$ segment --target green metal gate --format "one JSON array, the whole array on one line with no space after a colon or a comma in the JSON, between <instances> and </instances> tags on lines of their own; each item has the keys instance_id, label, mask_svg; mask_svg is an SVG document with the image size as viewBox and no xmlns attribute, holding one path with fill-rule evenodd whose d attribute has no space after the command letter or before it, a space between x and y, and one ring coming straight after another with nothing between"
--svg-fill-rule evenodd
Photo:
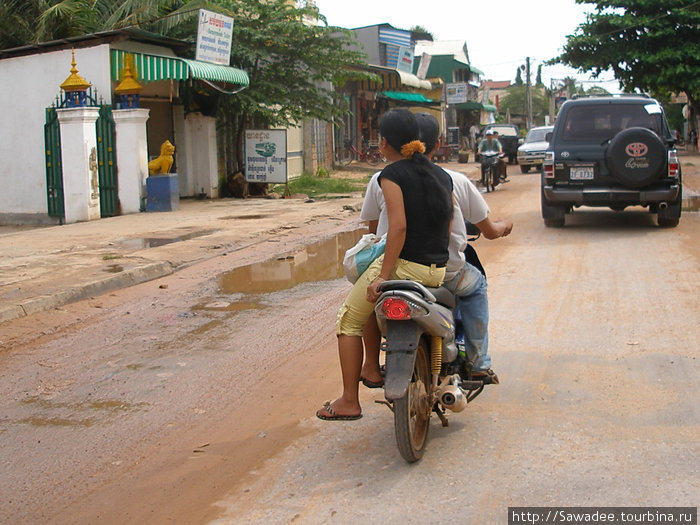
<instances>
[{"instance_id":1,"label":"green metal gate","mask_svg":"<svg viewBox=\"0 0 700 525\"><path fill-rule=\"evenodd\" d=\"M52 107L46 109L46 122L44 126L46 175L47 181L47 192L48 214L49 216L58 218L61 225L65 217L63 185L61 157L60 130L56 109Z\"/></svg>"},{"instance_id":2,"label":"green metal gate","mask_svg":"<svg viewBox=\"0 0 700 525\"><path fill-rule=\"evenodd\" d=\"M101 217L111 217L120 213L118 195L115 142L115 128L111 105L98 105L90 89L87 98L89 107L99 107L99 114L96 124L98 179ZM49 216L58 218L61 225L65 216L63 179L62 172L60 127L55 106L46 109L46 122L44 127L48 214ZM56 101L59 108L66 106L65 93Z\"/></svg>"},{"instance_id":3,"label":"green metal gate","mask_svg":"<svg viewBox=\"0 0 700 525\"><path fill-rule=\"evenodd\" d=\"M101 105L96 125L99 192L101 217L111 217L119 214L118 186L116 168L115 133L115 129L111 105Z\"/></svg>"}]
</instances>

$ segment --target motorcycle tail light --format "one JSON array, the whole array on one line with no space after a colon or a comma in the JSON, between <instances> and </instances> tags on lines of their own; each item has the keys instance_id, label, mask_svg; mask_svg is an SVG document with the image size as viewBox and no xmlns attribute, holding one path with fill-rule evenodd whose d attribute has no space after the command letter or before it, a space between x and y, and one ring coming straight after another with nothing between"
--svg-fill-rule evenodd
<instances>
[{"instance_id":1,"label":"motorcycle tail light","mask_svg":"<svg viewBox=\"0 0 700 525\"><path fill-rule=\"evenodd\" d=\"M554 162L554 152L547 151L545 154L543 165L544 178L550 178L550 179L555 177Z\"/></svg>"},{"instance_id":2,"label":"motorcycle tail light","mask_svg":"<svg viewBox=\"0 0 700 525\"><path fill-rule=\"evenodd\" d=\"M382 304L381 309L386 318L392 320L406 320L411 318L411 308L405 300L396 298L386 298Z\"/></svg>"},{"instance_id":3,"label":"motorcycle tail light","mask_svg":"<svg viewBox=\"0 0 700 525\"><path fill-rule=\"evenodd\" d=\"M678 158L676 150L671 150L668 154L668 177L673 178L679 178L680 168Z\"/></svg>"}]
</instances>

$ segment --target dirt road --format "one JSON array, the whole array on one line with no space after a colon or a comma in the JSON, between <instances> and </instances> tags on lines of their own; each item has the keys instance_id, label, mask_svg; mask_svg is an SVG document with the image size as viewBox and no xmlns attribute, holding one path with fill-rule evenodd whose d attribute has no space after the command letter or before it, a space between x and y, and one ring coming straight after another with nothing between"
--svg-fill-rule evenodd
<instances>
[{"instance_id":1,"label":"dirt road","mask_svg":"<svg viewBox=\"0 0 700 525\"><path fill-rule=\"evenodd\" d=\"M316 282L272 292L239 294L220 276L236 265L234 258L219 258L182 270L172 276L12 322L18 338L11 352L0 355L1 523L269 523L416 523L431 520L479 524L507 522L507 507L528 505L695 506L700 485L697 437L700 433L700 377L698 365L698 213L685 214L678 229L657 229L653 216L643 212L575 211L564 229L545 229L539 216L538 177L511 173L511 183L487 197L494 216L508 215L517 225L508 239L475 242L487 270L491 311L491 354L502 385L491 387L444 428L433 420L427 453L418 464L406 465L395 447L391 412L373 401L382 399L381 391L362 389L363 419L353 423L322 422L314 417L316 408L339 393L339 376L333 327L336 311L350 285L340 279ZM330 260L341 248L329 252L299 251L286 261ZM279 264L260 279L290 282L289 267Z\"/></svg>"}]
</instances>

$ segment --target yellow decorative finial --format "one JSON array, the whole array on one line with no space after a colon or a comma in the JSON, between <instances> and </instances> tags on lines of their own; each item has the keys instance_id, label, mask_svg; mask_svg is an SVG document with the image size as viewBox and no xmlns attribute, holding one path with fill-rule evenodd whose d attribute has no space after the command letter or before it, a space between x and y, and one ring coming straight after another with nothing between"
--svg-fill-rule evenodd
<instances>
[{"instance_id":1,"label":"yellow decorative finial","mask_svg":"<svg viewBox=\"0 0 700 525\"><path fill-rule=\"evenodd\" d=\"M125 62L125 66L122 72L122 80L119 85L115 88L115 92L119 95L137 94L141 92L143 88L136 80L136 74L133 68L133 55L127 53Z\"/></svg>"},{"instance_id":2,"label":"yellow decorative finial","mask_svg":"<svg viewBox=\"0 0 700 525\"><path fill-rule=\"evenodd\" d=\"M91 85L88 81L78 74L78 70L76 66L74 48L72 51L71 74L67 78L60 86L60 88L67 92L78 91L86 91Z\"/></svg>"}]
</instances>

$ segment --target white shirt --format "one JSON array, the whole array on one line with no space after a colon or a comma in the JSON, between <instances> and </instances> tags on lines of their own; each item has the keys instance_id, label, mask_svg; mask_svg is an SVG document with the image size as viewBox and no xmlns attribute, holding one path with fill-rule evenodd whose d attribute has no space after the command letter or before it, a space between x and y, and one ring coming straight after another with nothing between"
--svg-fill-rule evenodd
<instances>
[{"instance_id":1,"label":"white shirt","mask_svg":"<svg viewBox=\"0 0 700 525\"><path fill-rule=\"evenodd\" d=\"M463 266L465 259L463 252L467 245L467 234L464 219L474 224L478 223L487 218L489 211L488 205L478 190L468 178L461 173L449 170L445 170L453 180L454 212L449 248L449 258L446 269L446 281L451 279ZM366 192L361 211L360 218L365 221L378 220L377 235L382 235L388 231L388 220L383 193L377 180L381 172L377 172L371 177Z\"/></svg>"}]
</instances>

